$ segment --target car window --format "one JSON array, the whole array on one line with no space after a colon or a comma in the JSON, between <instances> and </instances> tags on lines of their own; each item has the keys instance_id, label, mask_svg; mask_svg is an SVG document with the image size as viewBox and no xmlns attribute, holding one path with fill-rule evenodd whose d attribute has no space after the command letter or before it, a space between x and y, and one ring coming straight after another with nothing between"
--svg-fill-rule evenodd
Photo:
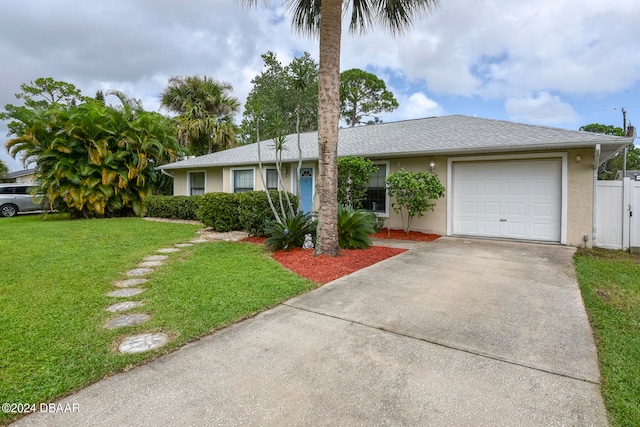
<instances>
[{"instance_id":1,"label":"car window","mask_svg":"<svg viewBox=\"0 0 640 427\"><path fill-rule=\"evenodd\" d=\"M0 187L0 194L14 194L14 187Z\"/></svg>"},{"instance_id":2,"label":"car window","mask_svg":"<svg viewBox=\"0 0 640 427\"><path fill-rule=\"evenodd\" d=\"M28 194L28 188L26 187L15 187L15 194Z\"/></svg>"}]
</instances>

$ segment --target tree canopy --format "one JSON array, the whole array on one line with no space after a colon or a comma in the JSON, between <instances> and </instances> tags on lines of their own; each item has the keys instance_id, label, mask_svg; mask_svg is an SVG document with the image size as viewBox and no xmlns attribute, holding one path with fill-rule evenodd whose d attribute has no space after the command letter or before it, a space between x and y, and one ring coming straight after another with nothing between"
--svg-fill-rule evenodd
<instances>
[{"instance_id":1,"label":"tree canopy","mask_svg":"<svg viewBox=\"0 0 640 427\"><path fill-rule=\"evenodd\" d=\"M25 165L34 163L41 194L45 195L52 208L69 213L74 217L122 216L142 213L144 199L153 193L166 186L170 178L161 174L155 167L173 160L179 155L174 122L159 114L131 108L131 103L124 102L122 107L114 108L94 99L81 97L82 103L59 103L65 98L48 98L54 102L36 102L32 107L8 105L1 117L10 120L9 129L11 138L6 142L7 149L14 158L22 154ZM28 91L29 96L39 96L37 92Z\"/></svg>"},{"instance_id":2,"label":"tree canopy","mask_svg":"<svg viewBox=\"0 0 640 427\"><path fill-rule=\"evenodd\" d=\"M272 139L276 134L268 128L267 124L274 116L279 115L282 119L284 128L280 130L287 134L297 133L296 124L299 116L299 132L313 131L317 129L318 102L318 65L307 51L300 57L294 58L288 65L284 65L278 60L273 52L269 51L262 55L265 69L252 80L253 87L247 98L241 126L241 137L243 144L256 142L259 135L260 140Z\"/></svg>"},{"instance_id":3,"label":"tree canopy","mask_svg":"<svg viewBox=\"0 0 640 427\"><path fill-rule=\"evenodd\" d=\"M370 118L369 123L375 123L379 122L378 114L384 112L390 112L395 110L399 105L393 94L387 90L385 82L374 74L364 71L360 69L354 68L341 73L340 80L340 98L341 106L340 117L351 127L361 124L366 117Z\"/></svg>"},{"instance_id":4,"label":"tree canopy","mask_svg":"<svg viewBox=\"0 0 640 427\"><path fill-rule=\"evenodd\" d=\"M232 87L231 83L221 82L206 76L196 76L182 77L174 76L169 79L169 86L161 93L161 108L177 114L177 136L180 143L188 148L193 155L202 155L230 148L236 145L236 127L233 122L235 115L239 110L240 102L231 95Z\"/></svg>"},{"instance_id":5,"label":"tree canopy","mask_svg":"<svg viewBox=\"0 0 640 427\"><path fill-rule=\"evenodd\" d=\"M598 179L605 180L614 180L618 170L623 170L624 158L624 150L619 152L600 166L598 172ZM596 123L581 126L578 130L616 136L625 136L624 130L620 127L616 127L612 125L607 125ZM640 169L640 150L632 144L628 147L627 154L627 170Z\"/></svg>"},{"instance_id":6,"label":"tree canopy","mask_svg":"<svg viewBox=\"0 0 640 427\"><path fill-rule=\"evenodd\" d=\"M4 161L0 159L0 178L4 177L9 171L8 167Z\"/></svg>"}]
</instances>

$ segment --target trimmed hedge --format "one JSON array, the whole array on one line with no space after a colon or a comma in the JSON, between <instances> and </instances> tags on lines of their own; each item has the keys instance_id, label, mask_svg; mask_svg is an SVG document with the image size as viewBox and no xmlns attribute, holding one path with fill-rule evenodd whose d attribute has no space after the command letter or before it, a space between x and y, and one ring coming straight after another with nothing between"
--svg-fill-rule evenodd
<instances>
[{"instance_id":1,"label":"trimmed hedge","mask_svg":"<svg viewBox=\"0 0 640 427\"><path fill-rule=\"evenodd\" d=\"M275 220L273 213L269 205L266 193L263 191L252 191L238 194L240 202L239 209L239 222L242 229L246 231L249 235L258 236L265 236L265 227L268 222ZM277 191L271 189L270 194L275 207L279 210L279 197ZM288 194L295 212L297 209L297 197L292 194ZM283 194L283 200L286 207L286 201Z\"/></svg>"},{"instance_id":2,"label":"trimmed hedge","mask_svg":"<svg viewBox=\"0 0 640 427\"><path fill-rule=\"evenodd\" d=\"M264 229L267 223L275 219L269 205L266 193L262 191L252 191L244 193L208 193L204 195L192 196L165 196L155 195L146 199L146 208L144 216L188 220L199 220L206 226L221 232L236 230L244 230L251 235L264 236ZM275 206L279 209L279 199L278 192L271 190L270 194ZM295 195L289 194L294 210L297 210L297 199Z\"/></svg>"},{"instance_id":3,"label":"trimmed hedge","mask_svg":"<svg viewBox=\"0 0 640 427\"><path fill-rule=\"evenodd\" d=\"M198 218L206 227L210 227L215 231L224 232L242 229L239 219L239 213L240 201L239 194L233 193L226 193L218 192L216 193L208 193L202 196L201 203L197 211Z\"/></svg>"},{"instance_id":4,"label":"trimmed hedge","mask_svg":"<svg viewBox=\"0 0 640 427\"><path fill-rule=\"evenodd\" d=\"M197 210L200 206L200 202L203 196L198 195L194 196L171 196L156 195L148 197L145 201L145 211L144 216L149 217L154 217L185 220L198 220L197 214Z\"/></svg>"}]
</instances>

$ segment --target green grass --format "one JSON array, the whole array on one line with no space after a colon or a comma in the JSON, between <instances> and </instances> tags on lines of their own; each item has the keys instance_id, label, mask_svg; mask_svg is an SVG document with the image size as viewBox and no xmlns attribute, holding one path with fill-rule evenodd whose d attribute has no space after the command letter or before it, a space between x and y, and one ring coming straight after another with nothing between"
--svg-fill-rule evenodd
<instances>
[{"instance_id":1,"label":"green grass","mask_svg":"<svg viewBox=\"0 0 640 427\"><path fill-rule=\"evenodd\" d=\"M113 282L125 278L124 273L160 248L192 240L198 227L192 225L151 222L136 218L67 221L50 214L44 222L38 215L0 219L0 403L38 403L49 402L108 375L159 356L216 329L256 313L313 287L312 283L284 269L269 257L260 246L242 243L202 243L170 255L169 261L154 272L144 286L148 291L126 300L141 300L146 303L132 312L150 313L152 320L140 325L112 330L102 328L106 320L117 315L104 311L108 305L125 299L108 298L105 294L114 289ZM122 355L113 350L123 338L137 332L167 332L173 340L158 351L135 355ZM8 422L12 416L0 412L0 424Z\"/></svg>"},{"instance_id":2,"label":"green grass","mask_svg":"<svg viewBox=\"0 0 640 427\"><path fill-rule=\"evenodd\" d=\"M602 390L611 426L640 426L640 256L623 252L598 249L589 250L579 249L574 260L584 302L592 324L597 343L602 381Z\"/></svg>"}]
</instances>

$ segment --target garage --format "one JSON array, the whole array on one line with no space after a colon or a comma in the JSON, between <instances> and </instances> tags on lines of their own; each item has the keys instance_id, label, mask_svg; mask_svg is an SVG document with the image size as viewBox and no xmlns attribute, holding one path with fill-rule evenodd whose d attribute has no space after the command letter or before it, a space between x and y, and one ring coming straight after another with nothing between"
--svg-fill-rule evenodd
<instances>
[{"instance_id":1,"label":"garage","mask_svg":"<svg viewBox=\"0 0 640 427\"><path fill-rule=\"evenodd\" d=\"M561 242L562 216L562 158L543 158L542 159L498 161L457 161L452 163L453 205L452 222L454 235L477 236L553 242Z\"/></svg>"}]
</instances>

